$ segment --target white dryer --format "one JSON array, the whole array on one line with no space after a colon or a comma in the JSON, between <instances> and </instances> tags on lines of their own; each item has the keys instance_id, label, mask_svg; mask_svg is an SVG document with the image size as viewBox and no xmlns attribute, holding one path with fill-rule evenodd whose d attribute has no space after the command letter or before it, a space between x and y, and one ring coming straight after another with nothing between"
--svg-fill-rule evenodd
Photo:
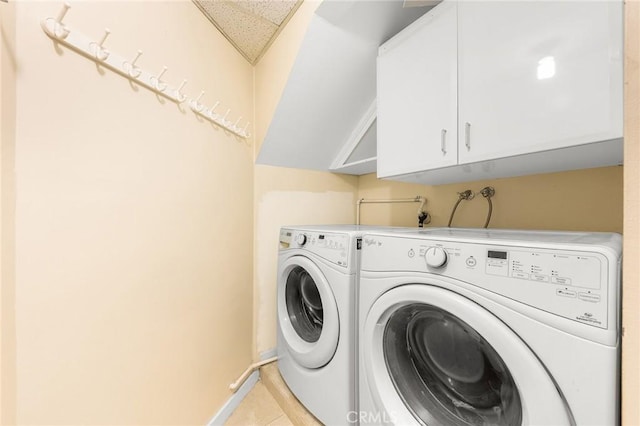
<instances>
[{"instance_id":1,"label":"white dryer","mask_svg":"<svg viewBox=\"0 0 640 426\"><path fill-rule=\"evenodd\" d=\"M458 229L443 228L409 233L374 233L363 236L359 324L360 330L359 419L361 424L484 425L619 425L620 298L621 236L617 234Z\"/></svg>"},{"instance_id":2,"label":"white dryer","mask_svg":"<svg viewBox=\"0 0 640 426\"><path fill-rule=\"evenodd\" d=\"M278 367L283 378L292 392L309 411L325 424L336 425L352 423L357 417L357 306L356 302L361 238L363 232L382 228L348 225L288 227L281 229L277 285L277 310L278 320L277 341Z\"/></svg>"}]
</instances>

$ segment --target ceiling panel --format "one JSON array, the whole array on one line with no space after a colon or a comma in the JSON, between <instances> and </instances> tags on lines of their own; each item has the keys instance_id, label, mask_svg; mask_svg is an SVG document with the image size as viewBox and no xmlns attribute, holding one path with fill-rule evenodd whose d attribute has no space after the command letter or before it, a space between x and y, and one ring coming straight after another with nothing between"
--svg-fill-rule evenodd
<instances>
[{"instance_id":1,"label":"ceiling panel","mask_svg":"<svg viewBox=\"0 0 640 426\"><path fill-rule=\"evenodd\" d=\"M250 63L255 64L264 53L299 6L303 0L192 0L205 15Z\"/></svg>"}]
</instances>

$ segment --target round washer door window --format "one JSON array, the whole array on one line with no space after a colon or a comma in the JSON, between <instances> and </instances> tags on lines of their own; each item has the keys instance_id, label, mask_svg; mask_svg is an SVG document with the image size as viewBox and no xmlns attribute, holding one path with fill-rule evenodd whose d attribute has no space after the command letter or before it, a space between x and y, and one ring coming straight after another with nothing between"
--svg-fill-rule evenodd
<instances>
[{"instance_id":1,"label":"round washer door window","mask_svg":"<svg viewBox=\"0 0 640 426\"><path fill-rule=\"evenodd\" d=\"M280 268L278 284L278 308L279 326L286 345L293 358L301 365L308 368L321 368L331 360L337 348L339 335L339 321L337 305L329 283L316 264L304 256L294 256L283 263Z\"/></svg>"},{"instance_id":2,"label":"round washer door window","mask_svg":"<svg viewBox=\"0 0 640 426\"><path fill-rule=\"evenodd\" d=\"M508 426L522 424L522 403L512 375L502 359L486 340L479 335L473 328L457 317L442 309L426 303L413 303L401 307L392 313L386 325L383 336L383 350L387 370L395 388L406 406L420 422L427 424L434 419L440 424L486 424Z\"/></svg>"},{"instance_id":3,"label":"round washer door window","mask_svg":"<svg viewBox=\"0 0 640 426\"><path fill-rule=\"evenodd\" d=\"M424 284L409 284L392 289L381 296L372 306L366 319L362 336L362 347L364 366L368 386L377 408L396 424L453 425L506 425L541 424L572 425L572 416L546 369L525 343L508 327L494 315L473 301L457 293L436 286Z\"/></svg>"}]
</instances>

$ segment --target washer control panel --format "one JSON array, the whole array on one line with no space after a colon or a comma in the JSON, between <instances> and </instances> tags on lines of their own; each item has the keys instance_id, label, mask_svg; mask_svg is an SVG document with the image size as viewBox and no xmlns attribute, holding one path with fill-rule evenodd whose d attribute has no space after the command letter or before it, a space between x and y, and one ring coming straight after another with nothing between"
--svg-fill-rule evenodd
<instances>
[{"instance_id":1,"label":"washer control panel","mask_svg":"<svg viewBox=\"0 0 640 426\"><path fill-rule=\"evenodd\" d=\"M307 250L337 265L347 267L349 263L349 236L346 234L309 231L302 231L283 229L280 232L280 250L294 248Z\"/></svg>"},{"instance_id":2,"label":"washer control panel","mask_svg":"<svg viewBox=\"0 0 640 426\"><path fill-rule=\"evenodd\" d=\"M362 271L404 271L427 272L458 280L551 313L596 327L606 329L609 321L609 301L615 303L616 281L619 276L619 264L596 250L588 251L589 247L585 247L585 251L486 244L378 236L374 237L366 236L363 240Z\"/></svg>"},{"instance_id":3,"label":"washer control panel","mask_svg":"<svg viewBox=\"0 0 640 426\"><path fill-rule=\"evenodd\" d=\"M539 282L597 290L601 288L601 263L599 259L593 256L582 254L576 255L559 252L555 253L549 253L530 251L521 251L513 250L508 252L507 272L509 276L520 279L524 279Z\"/></svg>"}]
</instances>

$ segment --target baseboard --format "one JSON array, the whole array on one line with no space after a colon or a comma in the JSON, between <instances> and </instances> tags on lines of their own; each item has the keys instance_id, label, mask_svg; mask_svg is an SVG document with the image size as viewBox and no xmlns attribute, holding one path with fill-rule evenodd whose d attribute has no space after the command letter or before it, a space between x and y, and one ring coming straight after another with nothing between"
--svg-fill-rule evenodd
<instances>
[{"instance_id":1,"label":"baseboard","mask_svg":"<svg viewBox=\"0 0 640 426\"><path fill-rule=\"evenodd\" d=\"M269 349L259 353L259 358L261 361L264 360L278 356L277 355L277 348L272 348L270 349Z\"/></svg>"},{"instance_id":2,"label":"baseboard","mask_svg":"<svg viewBox=\"0 0 640 426\"><path fill-rule=\"evenodd\" d=\"M240 387L229 399L225 404L213 417L207 424L207 426L216 426L223 425L246 396L253 388L260 378L260 370L258 369L251 373L244 383ZM273 348L268 350L264 351L259 354L259 359L262 361L277 356L277 348Z\"/></svg>"},{"instance_id":3,"label":"baseboard","mask_svg":"<svg viewBox=\"0 0 640 426\"><path fill-rule=\"evenodd\" d=\"M253 388L260 378L259 370L254 371L240 387L229 399L224 405L213 417L207 424L207 426L222 426L240 404L245 397Z\"/></svg>"}]
</instances>

